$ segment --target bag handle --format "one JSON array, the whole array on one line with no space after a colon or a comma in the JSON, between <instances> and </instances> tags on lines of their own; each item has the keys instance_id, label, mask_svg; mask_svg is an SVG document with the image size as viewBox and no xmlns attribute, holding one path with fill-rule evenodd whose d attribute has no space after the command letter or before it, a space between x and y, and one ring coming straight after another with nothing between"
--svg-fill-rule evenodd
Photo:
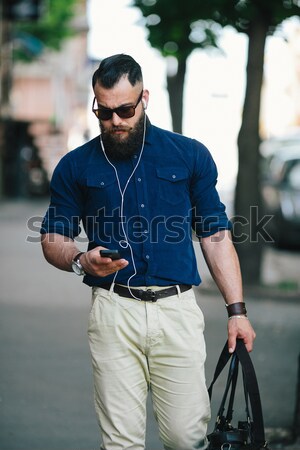
<instances>
[{"instance_id":1,"label":"bag handle","mask_svg":"<svg viewBox=\"0 0 300 450\"><path fill-rule=\"evenodd\" d=\"M233 370L231 382L231 390L227 409L226 420L227 423L231 423L233 415L233 409L235 393L238 376L239 368L239 362L236 358L232 357L231 359L231 363L233 366L232 370Z\"/></svg>"},{"instance_id":2,"label":"bag handle","mask_svg":"<svg viewBox=\"0 0 300 450\"><path fill-rule=\"evenodd\" d=\"M265 443L264 424L262 410L261 401L257 379L256 375L252 361L243 341L240 339L237 340L236 351L237 355L243 370L244 378L244 383L246 387L250 401L251 408L253 419L253 439L255 443Z\"/></svg>"},{"instance_id":3,"label":"bag handle","mask_svg":"<svg viewBox=\"0 0 300 450\"><path fill-rule=\"evenodd\" d=\"M222 399L220 405L217 415L216 427L219 424L224 416L225 406L227 398L230 389L231 387L230 397L225 421L228 423L232 420L233 407L235 392L236 385L238 373L238 369L239 363L236 355L234 354L230 362L229 373L228 371L227 381Z\"/></svg>"},{"instance_id":4,"label":"bag handle","mask_svg":"<svg viewBox=\"0 0 300 450\"><path fill-rule=\"evenodd\" d=\"M228 350L228 342L225 344L218 361L212 381L208 389L210 399L211 398L213 386L222 371L231 357L235 354L238 359L237 363L240 362L243 372L243 379L246 396L249 396L253 420L253 439L254 443L260 445L266 445L263 419L261 403L258 385L254 367L249 354L242 339L237 339L235 352L231 355ZM221 404L225 402L231 380L228 378L225 392ZM232 402L233 404L233 397Z\"/></svg>"},{"instance_id":5,"label":"bag handle","mask_svg":"<svg viewBox=\"0 0 300 450\"><path fill-rule=\"evenodd\" d=\"M224 368L229 360L231 356L231 355L228 350L228 343L226 342L220 355L214 374L213 379L208 389L209 397L211 398L213 386Z\"/></svg>"}]
</instances>

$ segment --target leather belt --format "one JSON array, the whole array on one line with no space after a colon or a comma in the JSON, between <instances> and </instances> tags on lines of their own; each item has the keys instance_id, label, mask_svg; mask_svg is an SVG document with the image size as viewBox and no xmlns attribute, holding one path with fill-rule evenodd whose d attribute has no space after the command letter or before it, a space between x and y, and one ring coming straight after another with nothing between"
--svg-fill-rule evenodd
<instances>
[{"instance_id":1,"label":"leather belt","mask_svg":"<svg viewBox=\"0 0 300 450\"><path fill-rule=\"evenodd\" d=\"M144 289L129 288L115 284L114 287L114 292L123 297L132 298L136 298L142 301L148 301L155 302L159 299L168 297L173 295L177 295L178 291L176 285L168 288L155 291L151 289L143 290ZM181 293L191 289L192 285L178 284ZM110 290L111 286L110 284L106 284L98 287L108 290Z\"/></svg>"}]
</instances>

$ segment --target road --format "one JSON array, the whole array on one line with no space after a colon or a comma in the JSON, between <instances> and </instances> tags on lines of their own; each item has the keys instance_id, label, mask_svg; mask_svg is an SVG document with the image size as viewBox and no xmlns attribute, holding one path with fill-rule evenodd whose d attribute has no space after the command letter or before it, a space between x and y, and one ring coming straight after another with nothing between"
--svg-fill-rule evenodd
<instances>
[{"instance_id":1,"label":"road","mask_svg":"<svg viewBox=\"0 0 300 450\"><path fill-rule=\"evenodd\" d=\"M21 201L0 203L0 248L1 262L0 281L1 285L0 308L0 450L95 450L99 448L99 434L94 411L93 400L91 363L87 339L87 319L90 306L90 291L74 274L62 272L47 264L43 258L38 239L38 225L46 207L45 201ZM284 299L251 295L246 298L249 314L257 333L256 345L252 357L257 373L261 394L266 428L291 427L294 413L298 355L300 350L299 302L296 297ZM206 317L207 365L207 382L211 379L217 359L226 339L226 316L220 295L215 290L196 288L197 299ZM162 450L149 400L147 430L147 450ZM290 275L300 261L300 254L289 255L283 254L285 268L288 260L291 265ZM213 411L222 392L222 384L214 390ZM280 254L275 256L277 270L279 265ZM205 281L208 276L207 270L203 269ZM269 270L272 256L268 255ZM199 264L204 264L199 254Z\"/></svg>"}]
</instances>

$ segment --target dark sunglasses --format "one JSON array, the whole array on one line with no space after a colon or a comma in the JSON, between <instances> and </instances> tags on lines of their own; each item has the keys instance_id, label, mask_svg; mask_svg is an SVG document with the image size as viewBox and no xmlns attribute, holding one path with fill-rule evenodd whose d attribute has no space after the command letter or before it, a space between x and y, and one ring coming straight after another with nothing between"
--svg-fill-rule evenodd
<instances>
[{"instance_id":1,"label":"dark sunglasses","mask_svg":"<svg viewBox=\"0 0 300 450\"><path fill-rule=\"evenodd\" d=\"M102 107L104 106L98 106L98 108L94 108L96 100L95 96L94 98L92 108L93 113L95 114L98 119L106 121L111 119L113 115L113 113L115 113L121 118L125 119L133 117L135 114L135 110L142 98L143 92L143 90L142 90L135 105L127 106L121 106L113 109Z\"/></svg>"}]
</instances>

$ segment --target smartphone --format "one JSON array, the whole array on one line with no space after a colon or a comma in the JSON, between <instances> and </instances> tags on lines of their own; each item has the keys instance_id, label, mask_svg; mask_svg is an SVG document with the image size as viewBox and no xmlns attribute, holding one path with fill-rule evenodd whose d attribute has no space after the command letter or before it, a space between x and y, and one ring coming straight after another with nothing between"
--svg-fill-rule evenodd
<instances>
[{"instance_id":1,"label":"smartphone","mask_svg":"<svg viewBox=\"0 0 300 450\"><path fill-rule=\"evenodd\" d=\"M105 257L110 258L113 260L116 260L121 258L120 254L118 250L104 249L105 250L100 250L100 253L101 257Z\"/></svg>"}]
</instances>

